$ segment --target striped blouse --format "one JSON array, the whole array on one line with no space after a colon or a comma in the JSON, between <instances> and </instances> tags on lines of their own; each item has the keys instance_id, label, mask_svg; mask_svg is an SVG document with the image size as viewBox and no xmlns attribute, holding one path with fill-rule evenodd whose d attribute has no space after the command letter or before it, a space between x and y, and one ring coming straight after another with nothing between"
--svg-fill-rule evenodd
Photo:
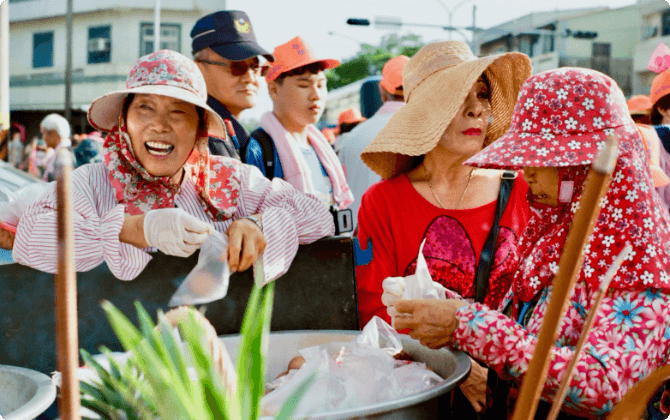
<instances>
[{"instance_id":1,"label":"striped blouse","mask_svg":"<svg viewBox=\"0 0 670 420\"><path fill-rule=\"evenodd\" d=\"M271 181L264 177L257 168L249 165L240 165L240 195L237 212L232 219L225 221L212 221L200 204L197 190L191 180L187 178L175 198L175 205L195 217L212 224L218 231L224 233L233 221L247 215L262 213L264 232L267 245L263 255L264 283L272 281L286 272L294 258L299 244L309 243L334 233L333 219L329 212L317 198L297 191L285 181L277 178ZM147 251L119 241L119 236L125 217L124 206L116 200L114 190L109 180L108 169L102 162L79 167L72 173L76 271L87 271L92 269L104 261L115 276L122 280L132 280L140 274L151 258ZM55 182L25 212L18 225L12 256L16 262L47 272L56 273L58 265L56 195Z\"/></svg>"}]
</instances>

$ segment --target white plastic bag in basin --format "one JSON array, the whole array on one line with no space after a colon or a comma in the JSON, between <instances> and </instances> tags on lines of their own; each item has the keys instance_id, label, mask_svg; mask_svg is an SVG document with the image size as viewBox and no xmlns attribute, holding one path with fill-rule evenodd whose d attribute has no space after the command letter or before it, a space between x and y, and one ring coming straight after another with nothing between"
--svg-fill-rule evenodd
<instances>
[{"instance_id":1,"label":"white plastic bag in basin","mask_svg":"<svg viewBox=\"0 0 670 420\"><path fill-rule=\"evenodd\" d=\"M393 355L403 349L398 333L378 317L374 317L364 329L361 335L351 342L341 343L330 343L325 346L316 346L300 350L300 354L306 359L304 365L282 384L262 398L263 415L276 415L286 401L302 383L314 373L315 377L293 414L297 418L328 412L366 406L396 399L415 394L439 384L443 379L420 363L395 360Z\"/></svg>"}]
</instances>

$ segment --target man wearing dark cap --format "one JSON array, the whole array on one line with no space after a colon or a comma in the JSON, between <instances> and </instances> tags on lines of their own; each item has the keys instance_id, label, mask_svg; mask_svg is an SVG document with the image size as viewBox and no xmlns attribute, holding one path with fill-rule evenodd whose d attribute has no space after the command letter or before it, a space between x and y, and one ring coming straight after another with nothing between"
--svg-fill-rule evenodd
<instances>
[{"instance_id":1,"label":"man wearing dark cap","mask_svg":"<svg viewBox=\"0 0 670 420\"><path fill-rule=\"evenodd\" d=\"M248 141L249 135L245 128L238 121L241 112L256 105L259 91L259 78L265 76L269 67L260 63L258 57L262 55L267 61L274 61L274 57L257 43L250 20L244 11L220 11L204 17L197 21L191 32L194 60L200 69L206 82L209 97L207 103L224 119L230 119L236 138L226 140L210 136L209 143L210 152L214 154L240 158L240 149L244 150Z\"/></svg>"}]
</instances>

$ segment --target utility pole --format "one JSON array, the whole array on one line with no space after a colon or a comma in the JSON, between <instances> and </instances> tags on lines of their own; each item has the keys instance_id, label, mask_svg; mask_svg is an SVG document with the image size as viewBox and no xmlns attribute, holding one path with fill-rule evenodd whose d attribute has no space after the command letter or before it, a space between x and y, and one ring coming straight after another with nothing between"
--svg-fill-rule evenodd
<instances>
[{"instance_id":1,"label":"utility pole","mask_svg":"<svg viewBox=\"0 0 670 420\"><path fill-rule=\"evenodd\" d=\"M9 76L9 0L0 3L0 132L9 128L10 123Z\"/></svg>"},{"instance_id":2,"label":"utility pole","mask_svg":"<svg viewBox=\"0 0 670 420\"><path fill-rule=\"evenodd\" d=\"M161 18L161 0L155 0L155 5L154 28L154 52L160 50L160 45L161 26L160 22Z\"/></svg>"},{"instance_id":3,"label":"utility pole","mask_svg":"<svg viewBox=\"0 0 670 420\"><path fill-rule=\"evenodd\" d=\"M71 110L72 106L71 99L72 75L72 36L73 14L73 0L67 0L66 27L66 58L65 81L65 118L71 126Z\"/></svg>"},{"instance_id":4,"label":"utility pole","mask_svg":"<svg viewBox=\"0 0 670 420\"><path fill-rule=\"evenodd\" d=\"M477 42L476 18L476 12L477 6L473 4L472 21L472 50L474 55L477 56L479 55L479 46Z\"/></svg>"}]
</instances>

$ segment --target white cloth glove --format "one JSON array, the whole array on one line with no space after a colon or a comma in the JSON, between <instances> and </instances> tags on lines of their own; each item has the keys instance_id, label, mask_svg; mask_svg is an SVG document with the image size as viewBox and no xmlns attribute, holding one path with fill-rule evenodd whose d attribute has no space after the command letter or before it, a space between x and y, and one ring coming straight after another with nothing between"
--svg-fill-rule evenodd
<instances>
[{"instance_id":1,"label":"white cloth glove","mask_svg":"<svg viewBox=\"0 0 670 420\"><path fill-rule=\"evenodd\" d=\"M167 208L163 209L151 210L145 214L144 223L144 233L146 241L150 246L157 248L165 254L183 257L187 257L194 253L207 238L213 230L213 226L194 217L179 208Z\"/></svg>"},{"instance_id":2,"label":"white cloth glove","mask_svg":"<svg viewBox=\"0 0 670 420\"><path fill-rule=\"evenodd\" d=\"M397 313L394 306L397 301L402 299L405 289L405 277L389 277L383 280L382 285L384 291L381 298L382 302L387 308L387 312L392 319Z\"/></svg>"}]
</instances>

